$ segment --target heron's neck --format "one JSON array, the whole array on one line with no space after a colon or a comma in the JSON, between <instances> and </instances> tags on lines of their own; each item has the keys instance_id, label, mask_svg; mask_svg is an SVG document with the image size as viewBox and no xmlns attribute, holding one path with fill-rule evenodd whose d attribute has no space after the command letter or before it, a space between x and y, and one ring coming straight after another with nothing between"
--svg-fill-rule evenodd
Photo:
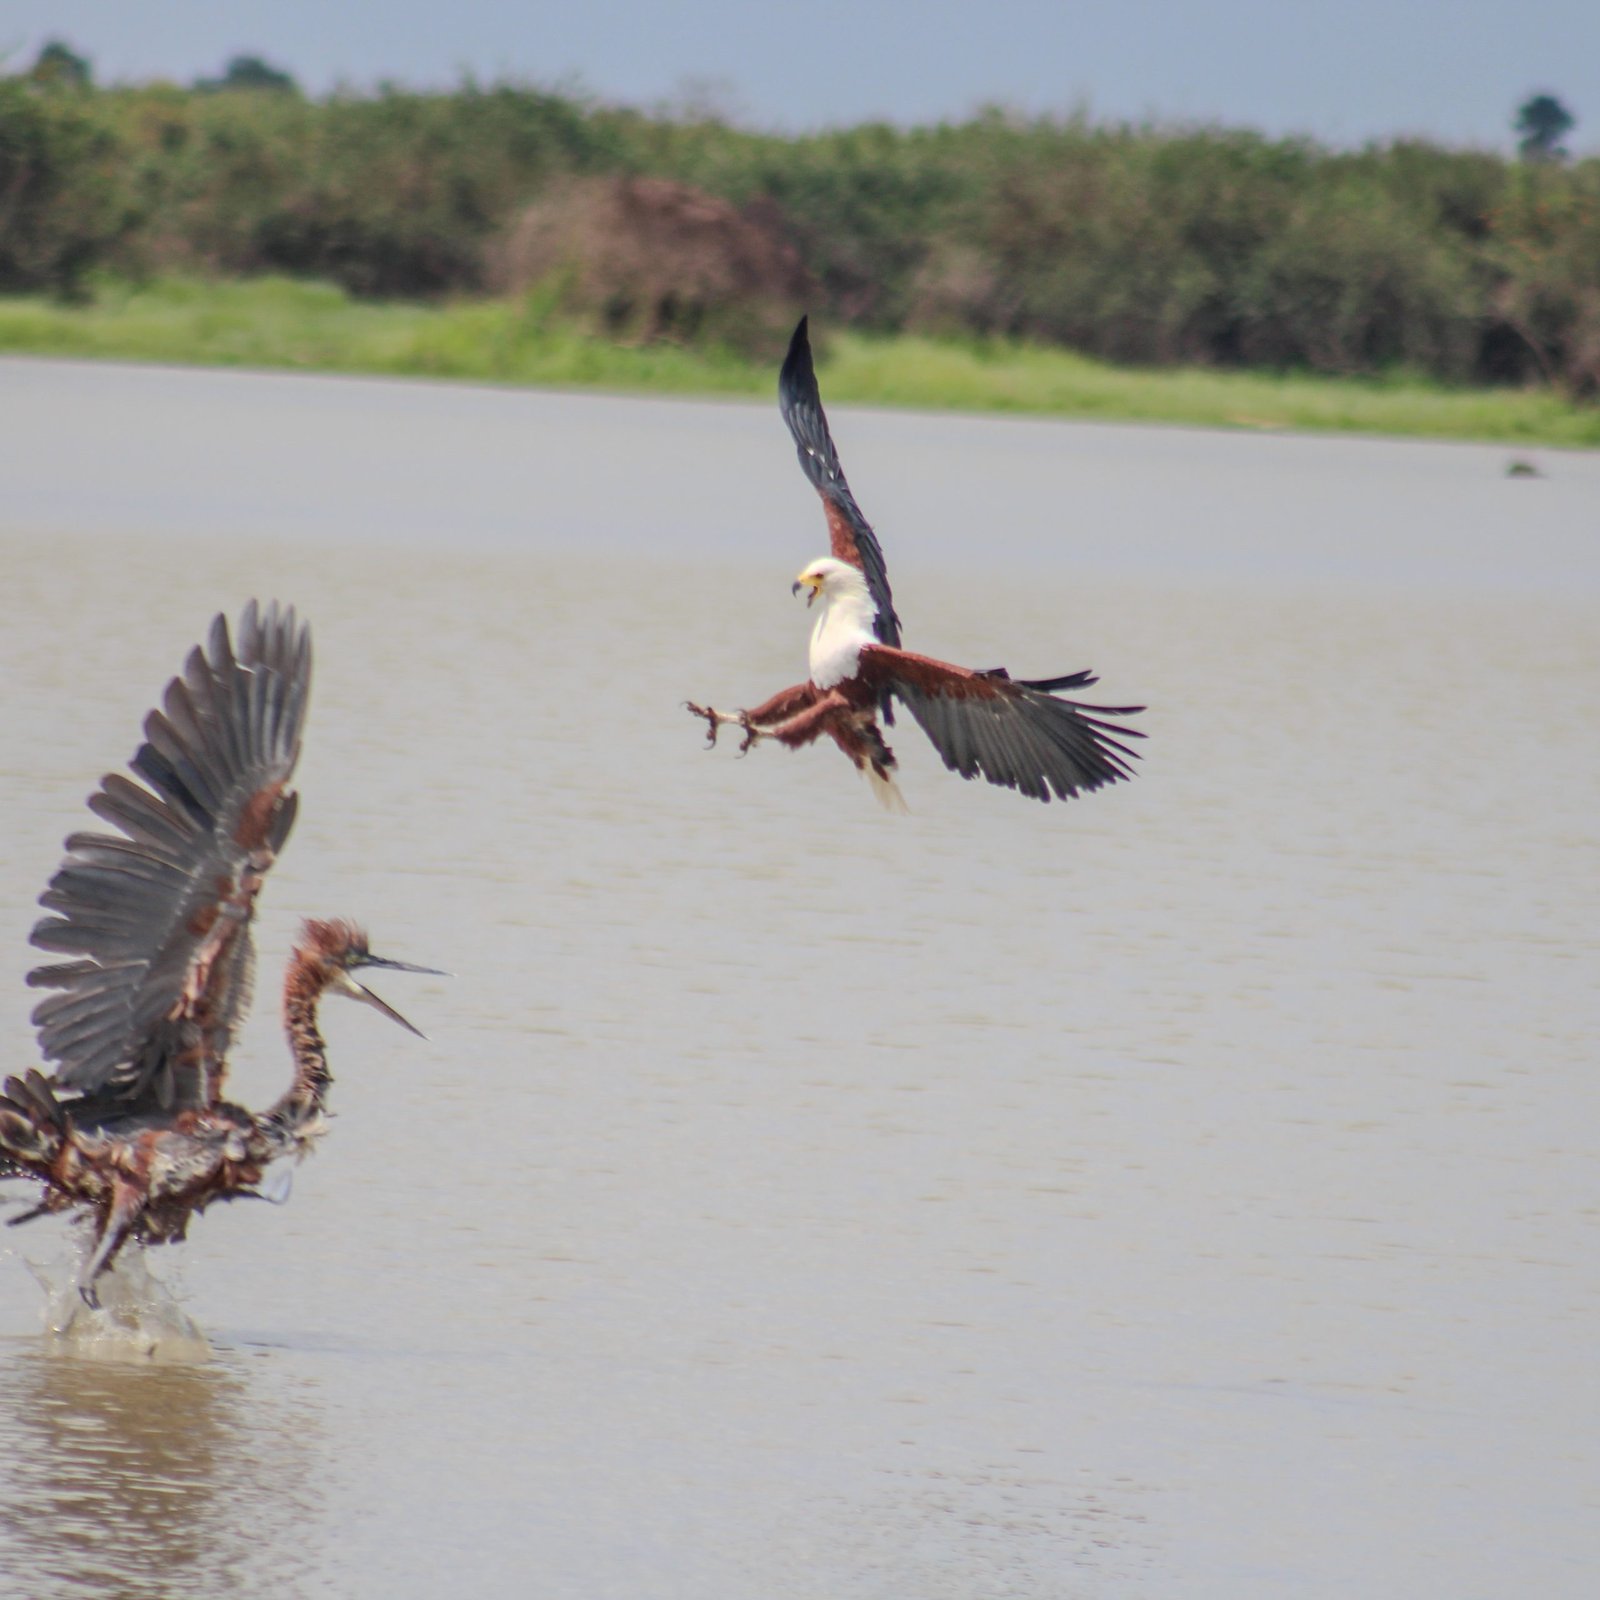
<instances>
[{"instance_id":1,"label":"heron's neck","mask_svg":"<svg viewBox=\"0 0 1600 1600\"><path fill-rule=\"evenodd\" d=\"M820 599L821 610L811 636L808 663L810 681L819 689L826 689L856 675L860 651L864 646L873 642L874 607L864 585L825 594Z\"/></svg>"},{"instance_id":2,"label":"heron's neck","mask_svg":"<svg viewBox=\"0 0 1600 1600\"><path fill-rule=\"evenodd\" d=\"M283 1011L284 1023L294 1063L294 1077L290 1087L275 1105L270 1115L277 1120L300 1119L320 1111L332 1078L327 1064L326 1047L317 1024L318 1002L323 986L317 974L299 967L291 971L285 989Z\"/></svg>"}]
</instances>

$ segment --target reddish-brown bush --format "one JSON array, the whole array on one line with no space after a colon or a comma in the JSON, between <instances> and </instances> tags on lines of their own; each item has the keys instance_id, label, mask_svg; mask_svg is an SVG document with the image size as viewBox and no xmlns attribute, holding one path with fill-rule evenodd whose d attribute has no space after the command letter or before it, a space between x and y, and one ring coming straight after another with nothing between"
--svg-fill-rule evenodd
<instances>
[{"instance_id":1,"label":"reddish-brown bush","mask_svg":"<svg viewBox=\"0 0 1600 1600\"><path fill-rule=\"evenodd\" d=\"M540 286L553 288L562 309L594 319L611 336L641 341L719 339L755 354L776 352L815 288L774 204L760 201L741 207L667 178L597 177L564 180L521 213L487 252L489 283L501 292L518 293Z\"/></svg>"}]
</instances>

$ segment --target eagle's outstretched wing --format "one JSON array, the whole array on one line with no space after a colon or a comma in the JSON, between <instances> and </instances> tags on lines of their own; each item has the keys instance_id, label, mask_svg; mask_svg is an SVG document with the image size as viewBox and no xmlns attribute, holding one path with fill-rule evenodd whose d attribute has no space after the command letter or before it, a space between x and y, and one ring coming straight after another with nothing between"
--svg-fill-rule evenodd
<instances>
[{"instance_id":1,"label":"eagle's outstretched wing","mask_svg":"<svg viewBox=\"0 0 1600 1600\"><path fill-rule=\"evenodd\" d=\"M70 959L31 971L29 985L54 990L33 1012L42 1053L58 1066L56 1084L109 1105L206 1105L218 1096L231 1029L248 1003L252 962L249 926L256 894L293 824L297 798L286 789L300 750L312 668L309 631L289 609L249 603L239 620L236 649L222 615L213 620L206 652L197 647L145 723L145 740L129 765L141 783L110 773L87 803L120 833L75 833L66 840L67 855L39 902L52 912L33 929L32 944Z\"/></svg>"},{"instance_id":2,"label":"eagle's outstretched wing","mask_svg":"<svg viewBox=\"0 0 1600 1600\"><path fill-rule=\"evenodd\" d=\"M795 331L779 377L780 410L794 440L801 466L823 500L830 533L831 555L863 572L875 606L874 633L885 645L899 646L900 633L881 547L856 502L846 480L826 420L815 375L808 333L808 318L802 317Z\"/></svg>"},{"instance_id":3,"label":"eagle's outstretched wing","mask_svg":"<svg viewBox=\"0 0 1600 1600\"><path fill-rule=\"evenodd\" d=\"M1123 740L1143 737L1138 731L1101 719L1133 715L1145 708L1096 706L1058 697L1057 690L1085 687L1097 680L1088 671L1044 680L1014 680L1001 669L973 671L892 647L868 644L861 651L858 676L874 692L892 694L907 706L948 767L968 779L981 774L989 782L1043 801L1070 797L1133 776L1129 761L1138 756Z\"/></svg>"}]
</instances>

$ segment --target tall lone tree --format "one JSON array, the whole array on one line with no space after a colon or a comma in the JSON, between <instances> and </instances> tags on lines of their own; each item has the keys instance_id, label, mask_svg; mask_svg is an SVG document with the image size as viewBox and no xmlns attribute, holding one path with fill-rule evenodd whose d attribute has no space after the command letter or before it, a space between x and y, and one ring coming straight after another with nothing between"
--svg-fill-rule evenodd
<instances>
[{"instance_id":1,"label":"tall lone tree","mask_svg":"<svg viewBox=\"0 0 1600 1600\"><path fill-rule=\"evenodd\" d=\"M43 46L27 75L31 82L45 87L87 91L92 85L92 71L89 61L60 39L52 39Z\"/></svg>"},{"instance_id":2,"label":"tall lone tree","mask_svg":"<svg viewBox=\"0 0 1600 1600\"><path fill-rule=\"evenodd\" d=\"M1555 95L1543 93L1531 97L1519 108L1513 129L1519 136L1519 150L1524 161L1549 162L1563 160L1567 153L1560 143L1575 125L1575 118Z\"/></svg>"}]
</instances>

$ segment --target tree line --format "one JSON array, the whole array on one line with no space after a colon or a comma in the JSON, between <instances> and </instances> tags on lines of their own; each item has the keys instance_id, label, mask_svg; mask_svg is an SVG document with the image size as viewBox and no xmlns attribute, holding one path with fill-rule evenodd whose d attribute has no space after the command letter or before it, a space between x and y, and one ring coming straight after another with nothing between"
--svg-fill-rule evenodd
<instances>
[{"instance_id":1,"label":"tree line","mask_svg":"<svg viewBox=\"0 0 1600 1600\"><path fill-rule=\"evenodd\" d=\"M251 57L204 84L98 88L70 50L48 71L0 79L0 291L82 295L97 275L289 273L335 281L356 295L405 298L534 290L624 336L769 341L801 298L830 325L1036 340L1131 364L1182 363L1379 376L1402 369L1452 383L1557 385L1575 396L1600 397L1600 159L1566 160L1557 141L1572 123L1536 109L1537 147L1520 159L1406 139L1349 151L1218 127L1131 126L985 112L963 121L909 129L876 123L788 138L730 126L710 116L652 114L514 84L305 97L287 76Z\"/></svg>"}]
</instances>

